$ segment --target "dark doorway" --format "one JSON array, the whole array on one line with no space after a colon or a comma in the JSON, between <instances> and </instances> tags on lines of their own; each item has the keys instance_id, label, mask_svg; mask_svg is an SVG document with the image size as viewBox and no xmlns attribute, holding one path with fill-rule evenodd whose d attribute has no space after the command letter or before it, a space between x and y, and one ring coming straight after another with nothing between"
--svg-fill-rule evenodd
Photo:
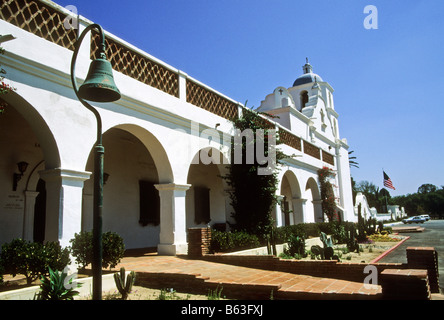
<instances>
[{"instance_id":1,"label":"dark doorway","mask_svg":"<svg viewBox=\"0 0 444 320\"><path fill-rule=\"evenodd\" d=\"M37 242L43 243L45 236L46 208L46 186L44 180L40 179L38 182L36 191L40 193L37 195L35 204L34 213L34 219L33 240Z\"/></svg>"}]
</instances>

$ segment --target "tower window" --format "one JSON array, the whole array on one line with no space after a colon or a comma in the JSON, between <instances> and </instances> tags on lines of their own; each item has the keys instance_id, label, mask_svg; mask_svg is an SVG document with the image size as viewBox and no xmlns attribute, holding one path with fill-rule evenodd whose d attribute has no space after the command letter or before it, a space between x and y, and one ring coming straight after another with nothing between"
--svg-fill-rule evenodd
<instances>
[{"instance_id":1,"label":"tower window","mask_svg":"<svg viewBox=\"0 0 444 320\"><path fill-rule=\"evenodd\" d=\"M303 93L302 91L300 95L301 107L301 112L304 107L305 109L306 103L307 103L309 99L308 98L308 93L307 91L303 91Z\"/></svg>"}]
</instances>

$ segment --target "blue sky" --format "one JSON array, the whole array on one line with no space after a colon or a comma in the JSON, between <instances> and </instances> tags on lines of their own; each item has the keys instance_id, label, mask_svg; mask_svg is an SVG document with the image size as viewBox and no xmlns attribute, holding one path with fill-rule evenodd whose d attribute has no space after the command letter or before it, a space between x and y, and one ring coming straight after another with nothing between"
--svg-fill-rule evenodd
<instances>
[{"instance_id":1,"label":"blue sky","mask_svg":"<svg viewBox=\"0 0 444 320\"><path fill-rule=\"evenodd\" d=\"M397 0L320 0L316 1L294 0L171 0L117 1L55 0L61 6L74 5L82 16L102 25L104 29L127 41L163 61L181 70L218 91L242 103L248 100L248 107L258 107L261 101L278 86L291 87L293 82L301 73L306 56L317 73L334 88L335 107L339 115L339 126L341 137L346 138L359 163L360 169L352 168L352 176L357 181L367 180L382 188L382 169L391 177L396 190L389 190L392 196L414 193L421 184L430 183L439 186L444 185L443 151L444 129L444 105L442 98L444 91L444 0L405 1ZM376 5L378 16L378 29L365 29L363 23L367 15L363 9L368 5Z\"/></svg>"}]
</instances>

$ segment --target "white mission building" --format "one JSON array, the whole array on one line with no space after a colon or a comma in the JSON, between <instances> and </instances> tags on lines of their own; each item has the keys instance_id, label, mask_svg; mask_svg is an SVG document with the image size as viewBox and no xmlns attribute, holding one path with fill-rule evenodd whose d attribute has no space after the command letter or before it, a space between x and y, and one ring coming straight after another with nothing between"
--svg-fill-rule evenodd
<instances>
[{"instance_id":1,"label":"white mission building","mask_svg":"<svg viewBox=\"0 0 444 320\"><path fill-rule=\"evenodd\" d=\"M103 144L105 148L104 172L107 178L104 187L103 212L103 231L113 231L122 236L127 249L134 248L156 247L159 254L175 255L187 253L187 232L188 228L225 223L232 219L226 183L219 176L225 172L230 140L234 130L231 120L245 112L243 105L225 96L188 75L105 31L108 58L114 69L114 80L122 95L121 99L112 103L95 103L103 124ZM6 51L0 58L0 63L7 72L5 82L17 89L0 97L6 108L0 117L0 245L16 238L38 241L58 241L66 247L76 232L92 229L93 193L93 149L96 139L96 118L76 98L70 80L70 66L77 37L91 21L80 16L78 29L65 29L63 21L70 12L50 1L24 0L6 0L0 6L0 34L11 35L16 39L0 44ZM261 102L260 110L279 117L270 122L285 142L278 148L294 158L288 158L279 169L279 195L283 203L274 210L274 218L278 226L323 220L317 170L326 166L335 172L333 184L341 219L351 221L358 220L353 207L347 141L340 137L338 117L334 104L332 87L313 71L308 61L303 67L303 73L290 88L278 87ZM85 77L96 47L96 37L88 34L83 41L77 60L76 74L80 83ZM224 161L206 164L195 160L211 153L213 158L218 154Z\"/></svg>"}]
</instances>

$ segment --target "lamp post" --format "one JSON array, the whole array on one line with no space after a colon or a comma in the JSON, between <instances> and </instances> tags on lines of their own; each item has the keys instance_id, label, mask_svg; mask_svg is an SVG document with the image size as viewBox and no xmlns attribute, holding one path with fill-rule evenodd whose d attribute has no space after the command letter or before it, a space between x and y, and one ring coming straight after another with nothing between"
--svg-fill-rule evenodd
<instances>
[{"instance_id":1,"label":"lamp post","mask_svg":"<svg viewBox=\"0 0 444 320\"><path fill-rule=\"evenodd\" d=\"M111 64L106 58L105 49L106 49L104 32L100 25L96 24L91 24L85 28L76 43L71 63L71 79L74 91L80 102L94 114L97 120L97 138L94 149L94 188L93 231L93 259L92 263L93 281L93 300L102 300L102 219L103 197L103 176L104 148L102 144L102 124L99 112L85 100L97 102L112 102L120 99L120 93L114 82ZM83 39L87 32L95 28L98 31L100 39L99 50L99 58L92 61L86 78L83 84L78 88L75 76L75 66L77 55Z\"/></svg>"}]
</instances>

